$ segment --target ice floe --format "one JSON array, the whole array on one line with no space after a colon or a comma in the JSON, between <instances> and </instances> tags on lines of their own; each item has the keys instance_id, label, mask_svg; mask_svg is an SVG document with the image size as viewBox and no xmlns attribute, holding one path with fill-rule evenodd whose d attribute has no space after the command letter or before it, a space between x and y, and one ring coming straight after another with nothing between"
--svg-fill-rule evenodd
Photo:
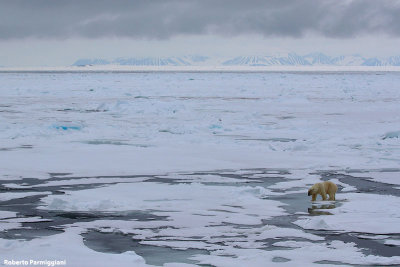
<instances>
[{"instance_id":1,"label":"ice floe","mask_svg":"<svg viewBox=\"0 0 400 267\"><path fill-rule=\"evenodd\" d=\"M229 223L244 224L260 224L261 220L285 214L284 210L279 206L284 205L278 201L268 200L263 198L270 191L261 187L207 186L197 183L170 185L169 184L144 182L145 183L119 184L92 189L68 192L64 195L51 195L42 199L43 209L54 210L79 211L152 211L156 214L166 215L178 222L184 220L190 220L192 225L201 224Z\"/></svg>"},{"instance_id":2,"label":"ice floe","mask_svg":"<svg viewBox=\"0 0 400 267\"><path fill-rule=\"evenodd\" d=\"M44 261L46 260L51 261L55 260L62 261L66 261L66 265L75 266L110 266L110 263L120 266L146 266L144 259L132 251L127 252L120 254L99 253L88 248L84 245L82 236L78 235L82 230L78 228L68 228L65 232L46 237L38 238L28 241L23 242L15 240L0 239L0 248L3 254L2 261L6 259L9 260L27 260Z\"/></svg>"},{"instance_id":3,"label":"ice floe","mask_svg":"<svg viewBox=\"0 0 400 267\"><path fill-rule=\"evenodd\" d=\"M305 229L319 229L346 232L352 232L376 234L391 234L400 233L400 228L397 226L400 225L400 215L398 212L400 208L400 198L389 195L383 195L360 193L347 193L343 194L337 194L337 201L343 201L339 207L333 209L329 209L329 213L334 215L323 215L315 217L309 217L301 219L295 222L294 223Z\"/></svg>"}]
</instances>

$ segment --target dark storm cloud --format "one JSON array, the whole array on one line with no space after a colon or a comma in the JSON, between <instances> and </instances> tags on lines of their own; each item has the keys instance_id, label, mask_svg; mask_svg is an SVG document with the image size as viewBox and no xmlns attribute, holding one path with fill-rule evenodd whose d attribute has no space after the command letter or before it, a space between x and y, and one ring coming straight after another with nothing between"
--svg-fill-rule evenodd
<instances>
[{"instance_id":1,"label":"dark storm cloud","mask_svg":"<svg viewBox=\"0 0 400 267\"><path fill-rule=\"evenodd\" d=\"M300 37L307 33L315 33L323 36L345 38L366 34L382 33L394 36L400 36L400 0L272 0L256 1L246 0L145 0L141 1L117 0L3 0L0 3L0 39L9 39L30 37L45 38L63 38L80 36L92 38L113 36L120 37L162 39L181 34L202 34L209 33L232 36L248 33L254 33L266 36L277 36Z\"/></svg>"}]
</instances>

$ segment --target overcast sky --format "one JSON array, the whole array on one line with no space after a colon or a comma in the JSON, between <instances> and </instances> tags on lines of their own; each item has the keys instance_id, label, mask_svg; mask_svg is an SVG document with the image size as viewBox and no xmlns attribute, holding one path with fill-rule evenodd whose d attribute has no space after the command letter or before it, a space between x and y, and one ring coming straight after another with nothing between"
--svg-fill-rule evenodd
<instances>
[{"instance_id":1,"label":"overcast sky","mask_svg":"<svg viewBox=\"0 0 400 267\"><path fill-rule=\"evenodd\" d=\"M358 53L368 56L400 55L400 0L220 0L82 0L0 0L0 66L49 65L69 65L79 58L86 57L106 58L146 56L166 56L192 54L216 56L252 55L273 54L279 52L296 52L300 54L318 51L333 55Z\"/></svg>"}]
</instances>

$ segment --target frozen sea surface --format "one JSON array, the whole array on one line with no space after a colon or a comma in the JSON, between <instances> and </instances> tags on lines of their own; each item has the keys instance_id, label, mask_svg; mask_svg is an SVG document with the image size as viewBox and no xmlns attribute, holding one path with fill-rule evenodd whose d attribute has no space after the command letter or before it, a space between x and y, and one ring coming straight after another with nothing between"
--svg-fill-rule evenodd
<instances>
[{"instance_id":1,"label":"frozen sea surface","mask_svg":"<svg viewBox=\"0 0 400 267\"><path fill-rule=\"evenodd\" d=\"M374 265L400 265L400 214L400 73L172 73L50 73L0 73L0 265L6 259L66 260L69 266L84 266L90 263L100 266L118 265L123 266L189 266L193 265L244 266ZM332 180L340 186L336 202L311 202L306 192L309 186L323 180Z\"/></svg>"},{"instance_id":2,"label":"frozen sea surface","mask_svg":"<svg viewBox=\"0 0 400 267\"><path fill-rule=\"evenodd\" d=\"M356 177L336 171L307 173L302 170L264 169L239 170L187 173L169 173L162 175L141 175L94 177L78 177L71 174L52 174L48 179L28 178L4 181L0 188L2 194L7 194L7 198L1 200L0 249L7 259L21 258L66 260L72 266L83 266L96 258L97 266L109 266L111 262L124 266L134 265L177 266L184 264L227 266L268 266L272 265L303 266L315 264L364 265L400 265L399 247L400 235L399 227L400 190L383 183L373 182L364 177ZM339 188L336 201L319 201L312 203L307 195L307 183L326 178L337 181ZM304 187L299 184L293 181L304 181ZM395 171L400 175L400 168Z\"/></svg>"},{"instance_id":3,"label":"frozen sea surface","mask_svg":"<svg viewBox=\"0 0 400 267\"><path fill-rule=\"evenodd\" d=\"M0 146L2 175L5 180L21 176L45 177L50 172L73 173L77 175L104 175L157 174L170 171L200 171L222 169L262 168L357 169L390 168L399 166L399 152L400 110L400 73L174 73L0 73Z\"/></svg>"}]
</instances>

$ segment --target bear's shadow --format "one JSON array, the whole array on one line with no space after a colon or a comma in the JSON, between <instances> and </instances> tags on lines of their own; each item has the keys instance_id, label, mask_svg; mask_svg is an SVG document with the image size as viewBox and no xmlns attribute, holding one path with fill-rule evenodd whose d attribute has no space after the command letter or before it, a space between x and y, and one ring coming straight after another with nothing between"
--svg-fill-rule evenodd
<instances>
[{"instance_id":1,"label":"bear's shadow","mask_svg":"<svg viewBox=\"0 0 400 267\"><path fill-rule=\"evenodd\" d=\"M322 204L318 203L313 203L311 207L312 208L308 208L308 213L313 216L324 215L333 215L333 214L325 210L329 209L333 209L336 208L336 203L334 202L329 202L331 203L326 203Z\"/></svg>"}]
</instances>

